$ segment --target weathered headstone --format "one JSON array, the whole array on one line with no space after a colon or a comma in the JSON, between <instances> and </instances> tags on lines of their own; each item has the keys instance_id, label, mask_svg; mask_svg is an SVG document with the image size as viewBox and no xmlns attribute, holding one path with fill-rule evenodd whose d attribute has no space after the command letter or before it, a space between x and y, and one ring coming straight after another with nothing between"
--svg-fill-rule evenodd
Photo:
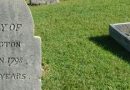
<instances>
[{"instance_id":1,"label":"weathered headstone","mask_svg":"<svg viewBox=\"0 0 130 90\"><path fill-rule=\"evenodd\" d=\"M59 0L45 0L46 4L50 4L59 3Z\"/></svg>"},{"instance_id":2,"label":"weathered headstone","mask_svg":"<svg viewBox=\"0 0 130 90\"><path fill-rule=\"evenodd\" d=\"M32 5L36 5L45 4L46 3L45 0L30 0L30 4Z\"/></svg>"},{"instance_id":3,"label":"weathered headstone","mask_svg":"<svg viewBox=\"0 0 130 90\"><path fill-rule=\"evenodd\" d=\"M33 5L48 4L60 3L59 2L59 0L30 0L30 4Z\"/></svg>"},{"instance_id":4,"label":"weathered headstone","mask_svg":"<svg viewBox=\"0 0 130 90\"><path fill-rule=\"evenodd\" d=\"M127 50L130 51L130 22L126 23L123 23L111 24L109 30L110 35L120 44Z\"/></svg>"},{"instance_id":5,"label":"weathered headstone","mask_svg":"<svg viewBox=\"0 0 130 90\"><path fill-rule=\"evenodd\" d=\"M0 90L41 90L41 78L40 80L41 74L41 57L40 38L35 36L33 36L34 32L34 25L31 13L24 0L1 0L0 3Z\"/></svg>"}]
</instances>

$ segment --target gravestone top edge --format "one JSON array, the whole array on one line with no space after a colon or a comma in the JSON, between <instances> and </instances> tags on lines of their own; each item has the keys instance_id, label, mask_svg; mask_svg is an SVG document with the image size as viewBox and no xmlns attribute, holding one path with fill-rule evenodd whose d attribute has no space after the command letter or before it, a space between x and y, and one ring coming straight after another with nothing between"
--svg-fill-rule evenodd
<instances>
[{"instance_id":1,"label":"gravestone top edge","mask_svg":"<svg viewBox=\"0 0 130 90\"><path fill-rule=\"evenodd\" d=\"M123 23L118 23L110 24L110 26L122 25L126 24L130 24L130 22L127 22Z\"/></svg>"}]
</instances>

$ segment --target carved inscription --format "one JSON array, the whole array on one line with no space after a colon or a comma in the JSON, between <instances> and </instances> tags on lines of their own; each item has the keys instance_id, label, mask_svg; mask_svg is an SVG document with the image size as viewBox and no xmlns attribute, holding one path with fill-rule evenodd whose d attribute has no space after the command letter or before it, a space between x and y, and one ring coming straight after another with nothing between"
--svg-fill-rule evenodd
<instances>
[{"instance_id":1,"label":"carved inscription","mask_svg":"<svg viewBox=\"0 0 130 90\"><path fill-rule=\"evenodd\" d=\"M12 79L16 80L21 79L26 79L27 75L26 77L26 74L16 73L0 73L0 79L3 79L1 80L6 79Z\"/></svg>"},{"instance_id":2,"label":"carved inscription","mask_svg":"<svg viewBox=\"0 0 130 90\"><path fill-rule=\"evenodd\" d=\"M19 41L0 41L0 48L3 47L20 47L21 46L21 42Z\"/></svg>"},{"instance_id":3,"label":"carved inscription","mask_svg":"<svg viewBox=\"0 0 130 90\"><path fill-rule=\"evenodd\" d=\"M7 66L11 66L14 65L12 66L16 65L24 63L23 62L23 57L14 57L10 56L12 57L0 57L0 64L7 64Z\"/></svg>"},{"instance_id":4,"label":"carved inscription","mask_svg":"<svg viewBox=\"0 0 130 90\"><path fill-rule=\"evenodd\" d=\"M2 65L6 65L10 67L13 66L22 64L24 61L24 57L23 56L17 57L11 56L7 56L5 57L0 57L0 64ZM6 80L10 79L15 80L22 79L26 79L27 75L28 74L22 73L10 73L4 72L6 73L0 73L0 78L1 80L8 79ZM22 27L22 24L0 24L0 32L1 30L4 34L5 31L14 31L18 32ZM20 48L21 46L21 42L17 40L13 40L11 41L0 41L0 48L4 48L8 47L13 48L13 47Z\"/></svg>"},{"instance_id":5,"label":"carved inscription","mask_svg":"<svg viewBox=\"0 0 130 90\"><path fill-rule=\"evenodd\" d=\"M22 24L0 24L0 31L4 31L2 32L7 31L16 31L20 30L20 29L22 26Z\"/></svg>"}]
</instances>

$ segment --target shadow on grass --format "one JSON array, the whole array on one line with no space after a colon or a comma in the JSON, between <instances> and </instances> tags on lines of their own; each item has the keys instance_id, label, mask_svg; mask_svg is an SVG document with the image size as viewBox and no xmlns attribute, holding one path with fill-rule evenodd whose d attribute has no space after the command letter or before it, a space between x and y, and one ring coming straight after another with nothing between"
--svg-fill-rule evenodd
<instances>
[{"instance_id":1,"label":"shadow on grass","mask_svg":"<svg viewBox=\"0 0 130 90\"><path fill-rule=\"evenodd\" d=\"M108 51L109 51L120 58L130 63L130 52L129 52L126 50L120 45L112 38L110 36L106 35L107 36L100 36L94 37L90 37L89 40L95 43L99 46Z\"/></svg>"}]
</instances>

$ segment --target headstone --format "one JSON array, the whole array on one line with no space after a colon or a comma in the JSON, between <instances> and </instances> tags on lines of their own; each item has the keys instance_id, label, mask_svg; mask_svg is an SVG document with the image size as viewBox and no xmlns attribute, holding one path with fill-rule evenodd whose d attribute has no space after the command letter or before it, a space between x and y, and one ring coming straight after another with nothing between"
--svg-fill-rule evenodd
<instances>
[{"instance_id":1,"label":"headstone","mask_svg":"<svg viewBox=\"0 0 130 90\"><path fill-rule=\"evenodd\" d=\"M45 4L46 3L45 0L30 0L30 4L32 5L36 5Z\"/></svg>"},{"instance_id":2,"label":"headstone","mask_svg":"<svg viewBox=\"0 0 130 90\"><path fill-rule=\"evenodd\" d=\"M52 4L59 3L59 0L30 0L30 4L33 5L48 4Z\"/></svg>"},{"instance_id":3,"label":"headstone","mask_svg":"<svg viewBox=\"0 0 130 90\"><path fill-rule=\"evenodd\" d=\"M112 37L120 44L127 50L130 51L130 22L126 23L123 23L111 24L109 30L109 32L111 36Z\"/></svg>"},{"instance_id":4,"label":"headstone","mask_svg":"<svg viewBox=\"0 0 130 90\"><path fill-rule=\"evenodd\" d=\"M32 35L34 35L34 24L31 13L24 0L1 0L0 3L0 90L41 90L41 57L40 38Z\"/></svg>"},{"instance_id":5,"label":"headstone","mask_svg":"<svg viewBox=\"0 0 130 90\"><path fill-rule=\"evenodd\" d=\"M50 4L59 3L59 0L45 0L46 4Z\"/></svg>"}]
</instances>

